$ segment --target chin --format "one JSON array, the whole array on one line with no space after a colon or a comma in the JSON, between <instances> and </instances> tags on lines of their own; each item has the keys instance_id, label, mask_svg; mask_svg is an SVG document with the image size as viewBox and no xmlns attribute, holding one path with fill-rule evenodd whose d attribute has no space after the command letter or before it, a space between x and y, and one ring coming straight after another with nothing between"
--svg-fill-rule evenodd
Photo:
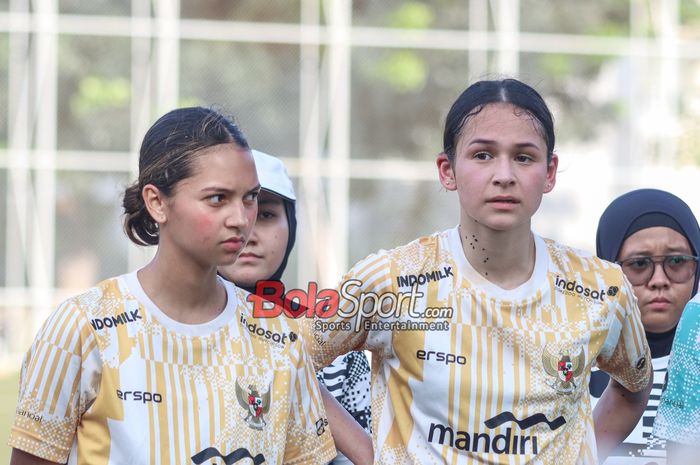
<instances>
[{"instance_id":1,"label":"chin","mask_svg":"<svg viewBox=\"0 0 700 465\"><path fill-rule=\"evenodd\" d=\"M664 333L669 331L677 325L678 321L673 322L669 320L668 316L664 315L664 316L658 315L662 318L651 318L643 319L642 322L645 331L652 333Z\"/></svg>"},{"instance_id":2,"label":"chin","mask_svg":"<svg viewBox=\"0 0 700 465\"><path fill-rule=\"evenodd\" d=\"M230 273L232 280L237 286L254 287L256 282L256 280L250 277L249 273L241 273L239 269L237 272Z\"/></svg>"},{"instance_id":3,"label":"chin","mask_svg":"<svg viewBox=\"0 0 700 465\"><path fill-rule=\"evenodd\" d=\"M232 257L226 256L217 266L220 268L229 268L236 262L237 256L236 257Z\"/></svg>"},{"instance_id":4,"label":"chin","mask_svg":"<svg viewBox=\"0 0 700 465\"><path fill-rule=\"evenodd\" d=\"M468 215L472 220L481 225L494 231L504 232L514 230L523 227L523 225L527 225L529 230L529 216L525 221L518 215L509 214L499 215L495 215L476 215L474 216Z\"/></svg>"},{"instance_id":5,"label":"chin","mask_svg":"<svg viewBox=\"0 0 700 465\"><path fill-rule=\"evenodd\" d=\"M482 224L490 229L494 231L503 232L511 231L520 227L523 223L518 223L511 221L484 221Z\"/></svg>"}]
</instances>

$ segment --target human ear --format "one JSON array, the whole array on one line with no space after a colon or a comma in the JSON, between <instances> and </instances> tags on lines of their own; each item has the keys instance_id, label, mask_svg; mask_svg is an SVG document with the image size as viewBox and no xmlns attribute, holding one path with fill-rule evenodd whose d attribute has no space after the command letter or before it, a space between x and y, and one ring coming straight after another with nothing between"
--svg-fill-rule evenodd
<instances>
[{"instance_id":1,"label":"human ear","mask_svg":"<svg viewBox=\"0 0 700 465\"><path fill-rule=\"evenodd\" d=\"M165 196L157 187L151 184L146 184L142 190L142 197L147 210L151 217L160 225L166 222L167 217L166 214Z\"/></svg>"},{"instance_id":2,"label":"human ear","mask_svg":"<svg viewBox=\"0 0 700 465\"><path fill-rule=\"evenodd\" d=\"M455 191L457 188L454 172L452 165L446 153L442 152L437 156L436 162L438 169L439 178L440 182L446 190L451 191Z\"/></svg>"},{"instance_id":3,"label":"human ear","mask_svg":"<svg viewBox=\"0 0 700 465\"><path fill-rule=\"evenodd\" d=\"M553 153L550 161L547 167L547 174L545 183L543 193L548 193L552 191L556 183L556 179L558 164L558 157L556 153Z\"/></svg>"}]
</instances>

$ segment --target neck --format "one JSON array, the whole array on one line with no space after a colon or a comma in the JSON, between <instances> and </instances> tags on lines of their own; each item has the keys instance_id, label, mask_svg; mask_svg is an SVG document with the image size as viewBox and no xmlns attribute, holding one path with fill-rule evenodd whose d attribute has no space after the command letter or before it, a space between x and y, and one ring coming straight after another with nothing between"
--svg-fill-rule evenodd
<instances>
[{"instance_id":1,"label":"neck","mask_svg":"<svg viewBox=\"0 0 700 465\"><path fill-rule=\"evenodd\" d=\"M675 326L670 330L660 333L645 331L652 358L657 358L670 354L676 330Z\"/></svg>"},{"instance_id":2,"label":"neck","mask_svg":"<svg viewBox=\"0 0 700 465\"><path fill-rule=\"evenodd\" d=\"M663 331L664 332L659 332L645 331L645 333L647 337L647 339L656 339L658 340L667 338L672 337L675 335L676 330L676 326L675 326L669 330Z\"/></svg>"},{"instance_id":3,"label":"neck","mask_svg":"<svg viewBox=\"0 0 700 465\"><path fill-rule=\"evenodd\" d=\"M160 247L152 261L136 273L144 291L155 304L169 317L176 321L187 324L200 324L210 321L218 316L225 307L227 298L225 289L218 281L216 277L216 267L201 267L192 263L184 264L181 258L175 260Z\"/></svg>"},{"instance_id":4,"label":"neck","mask_svg":"<svg viewBox=\"0 0 700 465\"><path fill-rule=\"evenodd\" d=\"M504 289L514 289L528 280L532 274L535 263L535 249L534 238L528 224L524 227L506 231L493 230L482 225L471 219L461 222L459 229L462 246L465 256L473 268L488 280Z\"/></svg>"}]
</instances>

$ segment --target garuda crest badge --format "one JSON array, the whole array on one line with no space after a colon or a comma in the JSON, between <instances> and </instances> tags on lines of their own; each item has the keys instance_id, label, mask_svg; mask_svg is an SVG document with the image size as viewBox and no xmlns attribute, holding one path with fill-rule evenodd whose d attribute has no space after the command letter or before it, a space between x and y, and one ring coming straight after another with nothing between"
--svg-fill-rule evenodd
<instances>
[{"instance_id":1,"label":"garuda crest badge","mask_svg":"<svg viewBox=\"0 0 700 465\"><path fill-rule=\"evenodd\" d=\"M240 406L248 413L244 419L249 427L258 430L262 430L266 423L263 415L268 413L270 408L270 388L268 385L268 390L260 395L255 385L249 385L247 393L239 384L236 380L236 396Z\"/></svg>"},{"instance_id":2,"label":"garuda crest badge","mask_svg":"<svg viewBox=\"0 0 700 465\"><path fill-rule=\"evenodd\" d=\"M556 379L551 382L546 383L560 394L571 394L577 387L577 380L583 373L585 365L585 354L583 348L579 348L578 353L572 357L572 351L561 350L557 352L548 344L543 348L542 361L545 372Z\"/></svg>"}]
</instances>

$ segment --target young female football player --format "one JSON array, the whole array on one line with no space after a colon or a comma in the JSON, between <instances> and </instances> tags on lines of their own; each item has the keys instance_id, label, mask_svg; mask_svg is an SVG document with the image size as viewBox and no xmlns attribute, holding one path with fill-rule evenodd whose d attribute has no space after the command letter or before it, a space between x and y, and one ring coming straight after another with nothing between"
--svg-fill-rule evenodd
<instances>
[{"instance_id":1,"label":"young female football player","mask_svg":"<svg viewBox=\"0 0 700 465\"><path fill-rule=\"evenodd\" d=\"M316 379L295 322L284 318L255 319L246 293L216 275L218 266L234 263L243 249L256 219L259 185L254 160L244 136L230 120L215 111L203 108L182 108L163 115L146 133L140 151L138 180L126 190L123 201L126 233L138 245L158 245L155 257L142 269L108 280L60 305L40 330L23 363L18 407L11 433L12 463L126 464L253 463L320 463L336 456L328 429Z\"/></svg>"},{"instance_id":2,"label":"young female football player","mask_svg":"<svg viewBox=\"0 0 700 465\"><path fill-rule=\"evenodd\" d=\"M443 151L436 159L441 186L457 194L461 211L457 227L415 240L404 246L374 254L356 264L340 283L341 298L334 331L316 330L313 356L320 367L340 354L358 348L373 350L372 422L375 464L472 463L513 463L570 464L595 463L628 435L646 406L651 369L648 349L633 292L618 266L532 233L531 222L544 194L553 190L558 162L552 117L543 99L533 88L517 80L479 81L462 92L447 115ZM587 382L594 363L609 373L613 380L592 413Z\"/></svg>"}]
</instances>

